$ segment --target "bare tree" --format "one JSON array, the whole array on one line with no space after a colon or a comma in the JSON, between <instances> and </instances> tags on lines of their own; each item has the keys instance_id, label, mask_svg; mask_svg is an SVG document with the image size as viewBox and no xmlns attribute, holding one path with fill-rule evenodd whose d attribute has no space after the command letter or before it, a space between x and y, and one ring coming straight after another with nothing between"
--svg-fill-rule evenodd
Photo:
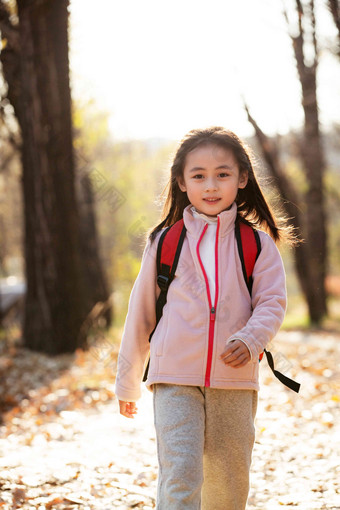
<instances>
[{"instance_id":1,"label":"bare tree","mask_svg":"<svg viewBox=\"0 0 340 510\"><path fill-rule=\"evenodd\" d=\"M307 185L307 190L303 195L296 187L293 181L289 179L280 165L278 151L274 141L266 136L250 113L247 105L245 105L249 120L255 130L256 137L260 145L269 170L283 198L282 204L292 225L298 228L306 243L295 247L295 262L297 273L303 293L307 301L310 320L312 324L319 324L327 314L327 304L325 284L328 257L324 181L325 163L319 119L317 98L316 81L318 62L318 52L314 1L310 0L307 6L303 6L300 0L295 0L296 11L298 20L298 35L289 34L292 42L302 93L302 104L304 112L304 123L302 137L297 142L301 162ZM314 51L312 62L308 64L305 52L305 37L304 28L305 24L310 26L312 43ZM283 12L290 32L291 26L286 11ZM303 215L299 212L298 203L302 210Z\"/></svg>"}]
</instances>

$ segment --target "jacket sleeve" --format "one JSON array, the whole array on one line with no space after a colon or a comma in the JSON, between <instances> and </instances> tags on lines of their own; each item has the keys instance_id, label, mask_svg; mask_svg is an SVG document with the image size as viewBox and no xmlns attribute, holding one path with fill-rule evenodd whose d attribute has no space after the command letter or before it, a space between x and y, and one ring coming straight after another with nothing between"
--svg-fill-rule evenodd
<instances>
[{"instance_id":1,"label":"jacket sleeve","mask_svg":"<svg viewBox=\"0 0 340 510\"><path fill-rule=\"evenodd\" d=\"M280 328L284 318L287 306L287 300L286 277L282 259L278 249L273 239L265 232L259 231L261 243L261 251L254 267L253 274L252 301L252 306L253 312L246 325L227 339L227 343L238 338L244 342L250 350L252 359L257 359L259 355L267 345L275 336Z\"/></svg>"},{"instance_id":2,"label":"jacket sleeve","mask_svg":"<svg viewBox=\"0 0 340 510\"><path fill-rule=\"evenodd\" d=\"M141 383L149 351L149 337L156 324L156 303L160 290L157 285L156 276L156 257L158 240L162 232L159 232L151 245L150 239L148 239L143 253L140 270L132 289L129 300L127 315L125 321L121 343L118 357L117 370L115 385L115 395L119 400L130 401L137 401L141 396Z\"/></svg>"}]
</instances>

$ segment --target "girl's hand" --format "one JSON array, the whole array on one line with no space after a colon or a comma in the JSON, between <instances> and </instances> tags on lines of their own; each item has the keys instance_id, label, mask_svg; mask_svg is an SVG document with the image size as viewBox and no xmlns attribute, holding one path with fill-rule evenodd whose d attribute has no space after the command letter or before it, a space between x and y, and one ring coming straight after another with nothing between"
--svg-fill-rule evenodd
<instances>
[{"instance_id":1,"label":"girl's hand","mask_svg":"<svg viewBox=\"0 0 340 510\"><path fill-rule=\"evenodd\" d=\"M129 418L134 418L134 414L138 413L137 412L136 402L128 402L120 400L119 399L120 414Z\"/></svg>"},{"instance_id":2,"label":"girl's hand","mask_svg":"<svg viewBox=\"0 0 340 510\"><path fill-rule=\"evenodd\" d=\"M224 363L231 366L235 368L239 368L245 365L250 361L251 357L248 349L246 345L242 341L238 340L232 340L228 345L219 357Z\"/></svg>"}]
</instances>

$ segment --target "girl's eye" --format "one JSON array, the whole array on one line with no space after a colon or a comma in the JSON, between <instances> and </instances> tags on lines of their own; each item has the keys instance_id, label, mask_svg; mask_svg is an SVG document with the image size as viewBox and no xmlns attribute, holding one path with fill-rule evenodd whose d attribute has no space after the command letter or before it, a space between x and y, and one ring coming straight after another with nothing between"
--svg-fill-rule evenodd
<instances>
[{"instance_id":1,"label":"girl's eye","mask_svg":"<svg viewBox=\"0 0 340 510\"><path fill-rule=\"evenodd\" d=\"M219 174L219 176L224 177L228 176L230 174L223 172ZM203 177L203 175L201 174L197 174L193 176L194 179Z\"/></svg>"}]
</instances>

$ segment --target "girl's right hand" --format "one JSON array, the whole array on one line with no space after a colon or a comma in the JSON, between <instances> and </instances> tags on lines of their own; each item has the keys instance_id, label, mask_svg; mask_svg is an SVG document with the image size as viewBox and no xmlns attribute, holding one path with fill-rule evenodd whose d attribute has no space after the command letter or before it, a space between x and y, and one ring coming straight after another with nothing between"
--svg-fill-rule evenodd
<instances>
[{"instance_id":1,"label":"girl's right hand","mask_svg":"<svg viewBox=\"0 0 340 510\"><path fill-rule=\"evenodd\" d=\"M134 418L134 414L138 413L137 412L136 402L128 402L120 400L119 399L120 414L129 418Z\"/></svg>"}]
</instances>

